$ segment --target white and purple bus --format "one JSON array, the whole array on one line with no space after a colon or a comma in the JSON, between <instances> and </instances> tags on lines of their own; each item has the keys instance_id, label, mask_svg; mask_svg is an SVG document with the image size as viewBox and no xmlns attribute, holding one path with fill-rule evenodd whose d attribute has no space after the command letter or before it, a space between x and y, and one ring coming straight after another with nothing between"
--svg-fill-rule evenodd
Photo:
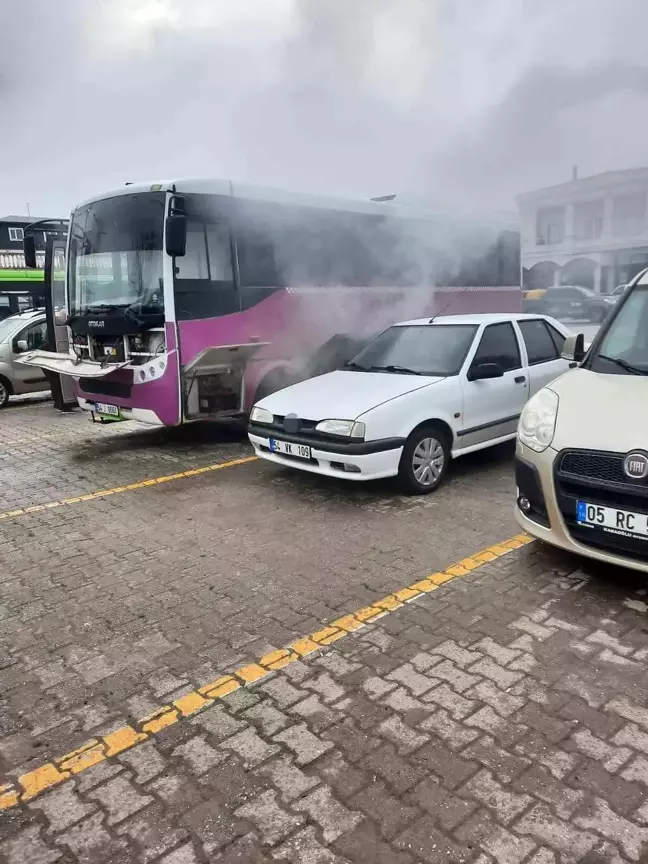
<instances>
[{"instance_id":1,"label":"white and purple bus","mask_svg":"<svg viewBox=\"0 0 648 864\"><path fill-rule=\"evenodd\" d=\"M291 382L335 369L352 357L366 340L398 319L438 313L521 311L518 256L493 235L464 245L459 232L418 212L383 201L351 201L279 192L221 180L202 180L140 186L131 185L83 203L72 213L67 244L66 310L57 314L58 323L68 325L69 351L34 351L22 361L73 378L79 405L101 420L132 419L161 426L245 414L255 400Z\"/></svg>"}]
</instances>

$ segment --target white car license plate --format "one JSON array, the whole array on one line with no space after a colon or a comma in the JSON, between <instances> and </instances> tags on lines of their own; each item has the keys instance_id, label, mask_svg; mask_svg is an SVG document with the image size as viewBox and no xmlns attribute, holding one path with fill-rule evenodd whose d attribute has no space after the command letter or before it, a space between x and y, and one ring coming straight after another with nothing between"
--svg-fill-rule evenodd
<instances>
[{"instance_id":1,"label":"white car license plate","mask_svg":"<svg viewBox=\"0 0 648 864\"><path fill-rule=\"evenodd\" d=\"M592 504L582 501L577 501L576 519L579 524L590 527L598 527L605 531L626 536L630 535L648 540L648 515L636 513L619 509Z\"/></svg>"},{"instance_id":2,"label":"white car license plate","mask_svg":"<svg viewBox=\"0 0 648 864\"><path fill-rule=\"evenodd\" d=\"M119 406L112 405L98 402L95 402L95 410L97 414L108 416L116 417L120 417L120 410Z\"/></svg>"},{"instance_id":3,"label":"white car license plate","mask_svg":"<svg viewBox=\"0 0 648 864\"><path fill-rule=\"evenodd\" d=\"M300 458L307 459L311 459L311 447L304 445L279 441L272 438L269 441L269 447L272 452L279 453Z\"/></svg>"}]
</instances>

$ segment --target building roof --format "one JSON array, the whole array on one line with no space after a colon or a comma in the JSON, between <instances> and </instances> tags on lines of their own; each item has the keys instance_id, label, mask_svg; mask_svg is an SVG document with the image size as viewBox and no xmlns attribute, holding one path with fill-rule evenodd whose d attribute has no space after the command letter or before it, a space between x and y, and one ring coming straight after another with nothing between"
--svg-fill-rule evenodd
<instances>
[{"instance_id":1,"label":"building roof","mask_svg":"<svg viewBox=\"0 0 648 864\"><path fill-rule=\"evenodd\" d=\"M41 221L45 219L49 219L50 217L21 216L17 215L8 215L10 216L0 217L0 222L15 223L19 224L28 225L34 222Z\"/></svg>"},{"instance_id":2,"label":"building roof","mask_svg":"<svg viewBox=\"0 0 648 864\"><path fill-rule=\"evenodd\" d=\"M615 185L631 185L639 182L648 183L648 166L626 169L609 171L572 180L562 183L522 193L516 197L519 202L546 195L550 196L561 194L568 198L570 194L584 190Z\"/></svg>"}]
</instances>

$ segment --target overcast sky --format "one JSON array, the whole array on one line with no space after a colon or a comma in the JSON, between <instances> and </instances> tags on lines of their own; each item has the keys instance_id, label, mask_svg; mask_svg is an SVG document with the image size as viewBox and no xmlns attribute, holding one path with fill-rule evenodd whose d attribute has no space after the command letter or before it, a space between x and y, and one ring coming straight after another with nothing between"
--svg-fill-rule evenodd
<instances>
[{"instance_id":1,"label":"overcast sky","mask_svg":"<svg viewBox=\"0 0 648 864\"><path fill-rule=\"evenodd\" d=\"M64 216L79 200L130 181L156 181L193 176L228 177L290 188L362 196L401 192L481 210L511 208L517 192L570 179L572 164L583 174L647 164L648 70L645 59L648 5L644 0L22 0L0 4L0 215L25 212L28 201L33 215Z\"/></svg>"}]
</instances>

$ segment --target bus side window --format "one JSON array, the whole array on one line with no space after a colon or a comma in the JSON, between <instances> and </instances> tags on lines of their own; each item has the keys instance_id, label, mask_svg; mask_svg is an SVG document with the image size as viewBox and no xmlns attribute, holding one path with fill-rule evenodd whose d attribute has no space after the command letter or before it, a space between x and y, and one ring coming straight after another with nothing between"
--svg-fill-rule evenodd
<instances>
[{"instance_id":1,"label":"bus side window","mask_svg":"<svg viewBox=\"0 0 648 864\"><path fill-rule=\"evenodd\" d=\"M212 282L220 282L229 283L233 286L233 276L230 231L224 223L213 223L206 225L207 245L209 268L209 274Z\"/></svg>"}]
</instances>

